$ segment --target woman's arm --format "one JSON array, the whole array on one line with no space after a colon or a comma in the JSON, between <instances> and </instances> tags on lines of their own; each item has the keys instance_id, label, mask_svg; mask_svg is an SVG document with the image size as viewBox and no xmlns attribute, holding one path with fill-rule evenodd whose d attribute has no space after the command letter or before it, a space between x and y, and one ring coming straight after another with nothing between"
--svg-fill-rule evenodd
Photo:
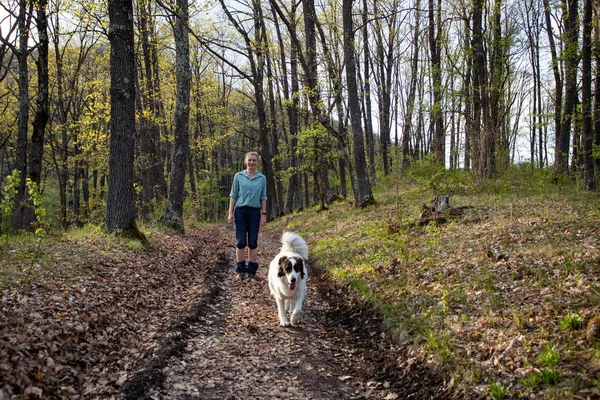
<instances>
[{"instance_id":1,"label":"woman's arm","mask_svg":"<svg viewBox=\"0 0 600 400\"><path fill-rule=\"evenodd\" d=\"M261 218L260 223L261 227L265 225L267 221L267 211L266 200L262 200L260 201L261 207Z\"/></svg>"},{"instance_id":2,"label":"woman's arm","mask_svg":"<svg viewBox=\"0 0 600 400\"><path fill-rule=\"evenodd\" d=\"M234 211L236 200L235 198L231 197L230 196L228 215L228 223L233 224L234 220Z\"/></svg>"}]
</instances>

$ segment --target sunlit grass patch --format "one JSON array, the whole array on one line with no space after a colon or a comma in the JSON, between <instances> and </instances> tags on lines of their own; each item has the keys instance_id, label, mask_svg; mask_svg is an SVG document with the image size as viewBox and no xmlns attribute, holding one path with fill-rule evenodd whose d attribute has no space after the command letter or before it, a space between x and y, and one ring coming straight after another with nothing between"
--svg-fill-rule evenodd
<instances>
[{"instance_id":1,"label":"sunlit grass patch","mask_svg":"<svg viewBox=\"0 0 600 400\"><path fill-rule=\"evenodd\" d=\"M582 329L584 324L582 317L576 313L572 313L564 317L559 320L559 323L562 328L569 331L573 331L577 330Z\"/></svg>"},{"instance_id":2,"label":"sunlit grass patch","mask_svg":"<svg viewBox=\"0 0 600 400\"><path fill-rule=\"evenodd\" d=\"M500 400L506 398L508 395L508 390L505 386L498 382L492 382L488 391L488 395L494 400Z\"/></svg>"}]
</instances>

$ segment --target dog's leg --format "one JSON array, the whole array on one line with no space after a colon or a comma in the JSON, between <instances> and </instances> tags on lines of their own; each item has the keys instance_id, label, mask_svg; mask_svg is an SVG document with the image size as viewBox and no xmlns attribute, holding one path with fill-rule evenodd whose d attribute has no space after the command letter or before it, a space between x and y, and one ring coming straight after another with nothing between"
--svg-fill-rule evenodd
<instances>
[{"instance_id":1,"label":"dog's leg","mask_svg":"<svg viewBox=\"0 0 600 400\"><path fill-rule=\"evenodd\" d=\"M295 306L295 302L291 300L286 299L285 302L285 308L287 312L291 312L294 310Z\"/></svg>"},{"instance_id":2,"label":"dog's leg","mask_svg":"<svg viewBox=\"0 0 600 400\"><path fill-rule=\"evenodd\" d=\"M285 303L284 299L277 297L275 299L277 304L278 312L279 317L281 326L288 326L291 324L290 323L287 317L285 309Z\"/></svg>"},{"instance_id":3,"label":"dog's leg","mask_svg":"<svg viewBox=\"0 0 600 400\"><path fill-rule=\"evenodd\" d=\"M300 316L302 309L303 298L300 298L296 300L294 309L291 315L291 324L293 325L297 325L300 319Z\"/></svg>"}]
</instances>

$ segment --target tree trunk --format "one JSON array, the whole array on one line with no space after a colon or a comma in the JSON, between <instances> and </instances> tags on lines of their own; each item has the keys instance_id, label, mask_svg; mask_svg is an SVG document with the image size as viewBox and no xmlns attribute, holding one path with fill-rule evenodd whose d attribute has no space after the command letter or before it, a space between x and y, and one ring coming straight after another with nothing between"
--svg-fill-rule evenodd
<instances>
[{"instance_id":1,"label":"tree trunk","mask_svg":"<svg viewBox=\"0 0 600 400\"><path fill-rule=\"evenodd\" d=\"M266 54L267 82L269 106L269 137L271 138L272 144L270 148L270 154L273 161L272 167L274 171L281 171L281 164L279 160L279 135L278 122L276 112L276 97L275 93L274 82L277 78L273 72L270 50L268 48L265 50ZM282 187L281 180L278 176L273 173L273 179L275 186L273 192L273 200L271 203L273 216L278 216L282 215L283 211Z\"/></svg>"},{"instance_id":2,"label":"tree trunk","mask_svg":"<svg viewBox=\"0 0 600 400\"><path fill-rule=\"evenodd\" d=\"M594 137L592 118L592 94L591 90L592 82L592 73L591 69L592 61L592 0L584 0L584 6L583 27L582 50L582 139L583 173L584 187L589 190L595 190L596 186L594 167L593 149Z\"/></svg>"},{"instance_id":3,"label":"tree trunk","mask_svg":"<svg viewBox=\"0 0 600 400\"><path fill-rule=\"evenodd\" d=\"M392 83L391 81L394 63L394 57L397 14L397 2L394 2L387 29L388 36L386 48L383 36L386 30L378 23L376 27L376 48L378 71L378 94L380 137L380 150L382 158L383 171L386 176L390 172L389 151L389 146L391 138L391 93ZM377 7L374 14L378 15ZM344 33L344 41L346 38L346 33ZM354 46L351 51L354 52Z\"/></svg>"},{"instance_id":4,"label":"tree trunk","mask_svg":"<svg viewBox=\"0 0 600 400\"><path fill-rule=\"evenodd\" d=\"M409 147L410 143L410 138L413 128L412 122L414 113L418 75L419 46L420 16L420 0L416 0L415 7L415 24L413 33L412 54L410 76L409 90L407 99L402 138L402 169L405 170L409 165L411 160Z\"/></svg>"},{"instance_id":5,"label":"tree trunk","mask_svg":"<svg viewBox=\"0 0 600 400\"><path fill-rule=\"evenodd\" d=\"M146 1L137 1L139 20L139 39L141 43L143 69L138 74L140 93L138 101L140 110L139 125L139 158L138 162L140 179L142 188L141 197L140 217L147 220L151 211L152 200L156 198L159 193L155 193L155 189L158 183L157 165L162 171L162 165L157 153L157 145L156 141L160 136L159 127L157 123L158 115L157 99L158 93L153 70L153 61L151 49L155 44L151 44L152 40L150 36L151 23L149 6Z\"/></svg>"},{"instance_id":6,"label":"tree trunk","mask_svg":"<svg viewBox=\"0 0 600 400\"><path fill-rule=\"evenodd\" d=\"M357 178L357 190L355 196L355 205L360 207L368 205L374 201L368 176L368 171L366 163L361 114L357 83L355 62L354 33L352 15L352 10L353 0L343 0L342 10L344 41L344 59L346 67L346 73L348 96L348 104L350 112L351 122L353 137L353 146L354 166Z\"/></svg>"},{"instance_id":7,"label":"tree trunk","mask_svg":"<svg viewBox=\"0 0 600 400\"><path fill-rule=\"evenodd\" d=\"M595 70L595 76L594 109L594 146L600 147L600 24L600 2L594 2L594 9L596 16L594 48ZM597 178L600 173L600 157L595 157L595 172Z\"/></svg>"},{"instance_id":8,"label":"tree trunk","mask_svg":"<svg viewBox=\"0 0 600 400\"><path fill-rule=\"evenodd\" d=\"M563 6L566 11L563 15L565 30L565 37L563 54L565 59L565 87L564 110L561 120L560 134L557 138L555 160L557 173L562 174L569 172L569 157L571 130L572 123L576 110L575 106L577 101L577 75L579 62L578 45L578 35L579 31L578 16L578 0L562 0Z\"/></svg>"},{"instance_id":9,"label":"tree trunk","mask_svg":"<svg viewBox=\"0 0 600 400\"><path fill-rule=\"evenodd\" d=\"M46 126L49 116L49 84L48 61L48 51L49 43L47 30L48 24L46 11L47 5L47 0L40 0L37 4L36 25L38 33L38 62L37 60L38 83L37 108L33 123L33 128L30 151L28 174L30 179L37 187L38 193L40 192L41 184L42 159ZM35 205L32 198L28 198L28 205L25 209L24 220L24 227L27 229L32 229L37 217L35 213Z\"/></svg>"},{"instance_id":10,"label":"tree trunk","mask_svg":"<svg viewBox=\"0 0 600 400\"><path fill-rule=\"evenodd\" d=\"M554 109L555 137L556 154L558 155L558 144L561 137L561 120L562 110L563 84L559 64L560 62L557 53L551 21L552 21L550 3L549 5L549 0L543 0L543 2L545 13L546 27L550 49L552 62L552 68L554 76L555 84ZM555 159L555 167L557 167L558 159Z\"/></svg>"},{"instance_id":11,"label":"tree trunk","mask_svg":"<svg viewBox=\"0 0 600 400\"><path fill-rule=\"evenodd\" d=\"M433 102L431 114L431 119L433 126L432 154L434 162L445 164L445 133L442 108L442 82L441 59L440 33L443 29L441 21L441 0L438 0L436 15L436 8L434 4L434 0L429 0L429 43L431 59L432 80L433 90Z\"/></svg>"},{"instance_id":12,"label":"tree trunk","mask_svg":"<svg viewBox=\"0 0 600 400\"><path fill-rule=\"evenodd\" d=\"M473 111L473 101L474 97L472 85L473 59L471 51L467 51L464 64L465 74L464 72L462 83L464 103L465 127L465 136L464 140L465 144L464 155L464 170L471 170L473 155L473 147L474 135L473 128L474 124ZM471 39L470 18L466 16L464 22L465 49L469 47ZM464 15L468 15L466 11Z\"/></svg>"},{"instance_id":13,"label":"tree trunk","mask_svg":"<svg viewBox=\"0 0 600 400\"><path fill-rule=\"evenodd\" d=\"M363 26L364 76L364 107L365 111L364 115L365 123L365 135L367 148L370 179L374 184L376 176L376 171L375 166L376 162L375 157L374 135L373 133L371 88L370 82L371 76L370 65L371 63L369 47L369 39L368 22L369 18L368 9L368 0L363 0L362 20ZM339 118L342 118L340 114Z\"/></svg>"},{"instance_id":14,"label":"tree trunk","mask_svg":"<svg viewBox=\"0 0 600 400\"><path fill-rule=\"evenodd\" d=\"M12 222L12 227L14 232L30 228L24 225L24 218L27 199L26 185L27 169L27 157L28 135L29 113L28 78L28 46L29 32L32 10L32 6L27 9L27 0L19 0L19 13L18 17L19 37L19 47L17 51L18 70L19 106L15 159L15 168L19 173L19 182L14 199Z\"/></svg>"},{"instance_id":15,"label":"tree trunk","mask_svg":"<svg viewBox=\"0 0 600 400\"><path fill-rule=\"evenodd\" d=\"M505 64L506 64L501 25L501 16L502 0L495 0L493 8L492 23L492 47L490 56L489 73L490 92L489 97L490 110L489 127L486 131L486 168L488 177L492 176L496 171L498 167L498 154L504 156L504 161L503 166L508 167L509 148L503 114L504 106L504 100Z\"/></svg>"},{"instance_id":16,"label":"tree trunk","mask_svg":"<svg viewBox=\"0 0 600 400\"><path fill-rule=\"evenodd\" d=\"M189 21L188 0L177 0L177 14L173 16L174 22L174 31L176 51L176 75L177 81L175 115L175 134L173 147L171 177L166 208L159 221L181 233L184 233L183 212L186 173L188 170L187 165L189 153L189 121L191 74L189 56L189 35L187 26Z\"/></svg>"},{"instance_id":17,"label":"tree trunk","mask_svg":"<svg viewBox=\"0 0 600 400\"><path fill-rule=\"evenodd\" d=\"M290 52L290 74L289 85L287 79L283 79L283 95L286 102L286 108L289 125L289 137L288 142L291 172L288 181L284 206L283 210L285 214L291 214L295 208L302 208L301 187L298 170L299 164L297 152L298 116L298 109L299 99L296 95L299 91L298 64L296 44L292 41ZM277 14L273 9L273 13L280 49L282 76L288 76L287 67L283 37L280 31ZM292 20L295 25L296 3L293 3L290 12L293 17ZM291 84L291 94L289 86Z\"/></svg>"},{"instance_id":18,"label":"tree trunk","mask_svg":"<svg viewBox=\"0 0 600 400\"><path fill-rule=\"evenodd\" d=\"M108 189L107 207L105 218L105 229L111 233L122 233L135 236L139 235L135 220L135 196L133 183L134 175L135 105L135 68L133 14L132 0L109 0L109 38L111 46L110 64L111 68L111 110Z\"/></svg>"}]
</instances>

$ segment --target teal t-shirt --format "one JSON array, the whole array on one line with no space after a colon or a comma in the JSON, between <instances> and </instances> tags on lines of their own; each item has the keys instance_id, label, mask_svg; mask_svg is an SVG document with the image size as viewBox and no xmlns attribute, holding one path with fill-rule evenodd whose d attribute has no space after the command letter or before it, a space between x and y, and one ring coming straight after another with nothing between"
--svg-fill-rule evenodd
<instances>
[{"instance_id":1,"label":"teal t-shirt","mask_svg":"<svg viewBox=\"0 0 600 400\"><path fill-rule=\"evenodd\" d=\"M231 190L230 196L236 200L235 207L237 208L246 206L256 208L261 208L260 200L267 200L266 189L266 177L257 171L251 180L248 175L246 169L235 174Z\"/></svg>"}]
</instances>

